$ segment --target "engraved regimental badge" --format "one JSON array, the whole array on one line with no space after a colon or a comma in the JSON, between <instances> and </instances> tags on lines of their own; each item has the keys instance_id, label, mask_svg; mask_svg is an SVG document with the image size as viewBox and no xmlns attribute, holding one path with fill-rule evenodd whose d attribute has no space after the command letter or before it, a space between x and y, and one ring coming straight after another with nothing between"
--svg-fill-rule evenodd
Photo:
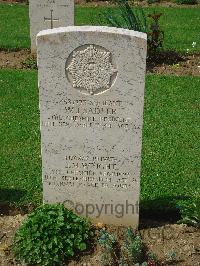
<instances>
[{"instance_id":1,"label":"engraved regimental badge","mask_svg":"<svg viewBox=\"0 0 200 266\"><path fill-rule=\"evenodd\" d=\"M66 73L69 80L73 87L73 88L78 89L81 93L93 95L96 94L101 93L109 89L113 84L116 78L117 74L117 69L113 65L111 52L100 46L94 45L85 45L80 47L79 47L73 51L67 60L66 65Z\"/></svg>"}]
</instances>

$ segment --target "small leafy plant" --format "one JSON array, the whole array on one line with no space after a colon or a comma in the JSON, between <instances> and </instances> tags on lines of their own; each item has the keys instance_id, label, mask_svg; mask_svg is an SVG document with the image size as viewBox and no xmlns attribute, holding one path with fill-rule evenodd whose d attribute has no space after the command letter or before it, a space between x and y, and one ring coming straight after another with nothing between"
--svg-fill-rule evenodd
<instances>
[{"instance_id":1,"label":"small leafy plant","mask_svg":"<svg viewBox=\"0 0 200 266\"><path fill-rule=\"evenodd\" d=\"M29 57L22 62L23 68L33 69L37 69L37 63L36 58L35 58L31 56L32 57Z\"/></svg>"},{"instance_id":2,"label":"small leafy plant","mask_svg":"<svg viewBox=\"0 0 200 266\"><path fill-rule=\"evenodd\" d=\"M112 234L106 231L105 229L101 230L100 235L98 241L100 245L103 249L102 261L102 265L107 265L111 266L115 265L124 266L154 266L158 265L157 263L157 259L154 253L147 253L145 246L142 241L140 235L134 233L133 228L128 228L126 233L124 242L120 245L118 239Z\"/></svg>"},{"instance_id":3,"label":"small leafy plant","mask_svg":"<svg viewBox=\"0 0 200 266\"><path fill-rule=\"evenodd\" d=\"M152 252L148 252L147 255L147 261L148 261L147 265L150 266L155 266L159 265L157 255L156 254Z\"/></svg>"},{"instance_id":4,"label":"small leafy plant","mask_svg":"<svg viewBox=\"0 0 200 266\"><path fill-rule=\"evenodd\" d=\"M190 201L192 202L185 202L179 203L179 207L181 216L181 221L180 219L179 223L183 223L194 226L198 228L200 228L200 194L196 194L192 200Z\"/></svg>"},{"instance_id":5,"label":"small leafy plant","mask_svg":"<svg viewBox=\"0 0 200 266\"><path fill-rule=\"evenodd\" d=\"M28 217L23 223L15 235L14 242L14 253L16 257L20 262L30 264L49 265L47 266L56 265L60 265L67 258L73 256L76 252L85 250L87 247L87 241L92 236L90 225L85 219L77 216L71 210L67 210L62 204L48 205L46 204L38 208L31 214Z\"/></svg>"},{"instance_id":6,"label":"small leafy plant","mask_svg":"<svg viewBox=\"0 0 200 266\"><path fill-rule=\"evenodd\" d=\"M141 237L138 235L134 234L133 230L130 228L127 229L126 237L125 241L122 247L122 255L123 261L125 261L127 265L133 265L137 263L141 263L143 262L144 254L144 246Z\"/></svg>"},{"instance_id":7,"label":"small leafy plant","mask_svg":"<svg viewBox=\"0 0 200 266\"><path fill-rule=\"evenodd\" d=\"M173 250L166 254L167 257L166 260L167 263L171 263L172 264L176 262L177 255L175 251Z\"/></svg>"},{"instance_id":8,"label":"small leafy plant","mask_svg":"<svg viewBox=\"0 0 200 266\"><path fill-rule=\"evenodd\" d=\"M115 265L117 260L118 260L117 252L116 250L118 245L117 240L117 238L112 234L108 232L104 229L103 228L100 232L100 235L98 241L100 245L103 249L104 251L101 259L102 263L102 265Z\"/></svg>"},{"instance_id":9,"label":"small leafy plant","mask_svg":"<svg viewBox=\"0 0 200 266\"><path fill-rule=\"evenodd\" d=\"M148 15L148 16L151 20L150 26L149 30L147 34L148 38L148 48L149 52L154 52L154 53L159 49L163 47L164 36L164 32L161 29L159 24L159 20L162 14L160 13L155 12L153 13Z\"/></svg>"}]
</instances>

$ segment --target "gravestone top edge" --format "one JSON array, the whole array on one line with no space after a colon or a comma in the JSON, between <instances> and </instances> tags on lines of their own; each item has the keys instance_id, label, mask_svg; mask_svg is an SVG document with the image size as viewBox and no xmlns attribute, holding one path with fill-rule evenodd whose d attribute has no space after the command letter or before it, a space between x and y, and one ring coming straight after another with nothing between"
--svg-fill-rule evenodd
<instances>
[{"instance_id":1,"label":"gravestone top edge","mask_svg":"<svg viewBox=\"0 0 200 266\"><path fill-rule=\"evenodd\" d=\"M44 30L40 31L37 35L37 39L38 39L43 36L52 35L60 33L81 32L98 32L115 34L119 34L128 36L133 37L140 38L146 40L147 40L147 34L142 32L120 28L104 26L69 26L67 27L61 27L52 29Z\"/></svg>"}]
</instances>

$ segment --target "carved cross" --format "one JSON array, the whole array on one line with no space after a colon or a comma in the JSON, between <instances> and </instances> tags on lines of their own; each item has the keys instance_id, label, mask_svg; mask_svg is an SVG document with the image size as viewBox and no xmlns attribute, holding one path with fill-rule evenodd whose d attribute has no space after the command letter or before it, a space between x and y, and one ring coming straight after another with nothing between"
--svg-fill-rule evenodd
<instances>
[{"instance_id":1,"label":"carved cross","mask_svg":"<svg viewBox=\"0 0 200 266\"><path fill-rule=\"evenodd\" d=\"M49 21L51 22L51 29L53 29L53 22L56 22L60 20L58 19L53 19L53 10L50 10L51 13L50 18L48 18L44 17L44 21L46 22L46 21L50 22Z\"/></svg>"}]
</instances>

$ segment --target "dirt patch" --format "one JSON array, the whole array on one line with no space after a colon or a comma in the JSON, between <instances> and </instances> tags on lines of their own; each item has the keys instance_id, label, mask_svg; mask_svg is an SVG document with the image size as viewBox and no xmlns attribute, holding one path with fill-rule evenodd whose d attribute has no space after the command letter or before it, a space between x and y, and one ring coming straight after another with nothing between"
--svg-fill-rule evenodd
<instances>
[{"instance_id":1,"label":"dirt patch","mask_svg":"<svg viewBox=\"0 0 200 266\"><path fill-rule=\"evenodd\" d=\"M179 55L178 53L174 52L165 52L158 54L155 56L151 56L147 58L147 73L152 73L169 75L182 76L190 75L195 76L200 76L200 54L190 55Z\"/></svg>"},{"instance_id":2,"label":"dirt patch","mask_svg":"<svg viewBox=\"0 0 200 266\"><path fill-rule=\"evenodd\" d=\"M189 227L185 225L170 224L172 225L159 226L154 228L149 228L138 230L144 242L150 251L154 252L157 256L161 265L191 266L200 266L200 230L193 227ZM13 237L17 229L26 216L18 215L14 216L0 216L0 265L5 266L18 265L13 256L12 249ZM101 256L102 252L100 247L97 245L94 250L90 251L83 256L71 261L66 265L73 266L77 265L81 266L84 265L93 266L91 265L100 266L101 264ZM123 239L123 234L126 228L116 227L109 227L108 230L118 236L118 239ZM173 253L173 261L171 260Z\"/></svg>"},{"instance_id":3,"label":"dirt patch","mask_svg":"<svg viewBox=\"0 0 200 266\"><path fill-rule=\"evenodd\" d=\"M28 0L0 0L0 3L17 4L28 4Z\"/></svg>"},{"instance_id":4,"label":"dirt patch","mask_svg":"<svg viewBox=\"0 0 200 266\"><path fill-rule=\"evenodd\" d=\"M23 220L26 216L23 216L19 214L20 215L12 216L0 216L0 265L4 266L11 265L17 265L17 264L13 256L11 249L13 240L13 236Z\"/></svg>"},{"instance_id":5,"label":"dirt patch","mask_svg":"<svg viewBox=\"0 0 200 266\"><path fill-rule=\"evenodd\" d=\"M101 1L93 1L79 0L75 0L75 4L81 6L95 7L108 6L116 6L110 1L105 1L107 0Z\"/></svg>"},{"instance_id":6,"label":"dirt patch","mask_svg":"<svg viewBox=\"0 0 200 266\"><path fill-rule=\"evenodd\" d=\"M190 55L180 55L174 52L164 52L154 56L150 56L147 60L147 73L166 74L180 76L190 75L195 76L200 76L200 54ZM16 51L11 52L5 51L0 51L0 68L4 68L27 69L36 69L36 58L30 54L30 50L22 50Z\"/></svg>"},{"instance_id":7,"label":"dirt patch","mask_svg":"<svg viewBox=\"0 0 200 266\"><path fill-rule=\"evenodd\" d=\"M187 7L192 8L196 8L200 7L200 4L189 5L183 4L179 5L175 3L172 1L161 1L157 3L148 4L147 1L134 1L132 4L132 6L140 6L145 7L152 6L171 7L178 7L183 8ZM101 1L95 0L75 0L75 4L77 5L84 6L91 6L95 7L104 6L114 6L114 4L110 1L105 0ZM17 4L28 4L28 0L0 0L0 3Z\"/></svg>"},{"instance_id":8,"label":"dirt patch","mask_svg":"<svg viewBox=\"0 0 200 266\"><path fill-rule=\"evenodd\" d=\"M200 266L200 230L195 228L184 225L179 225L175 224L173 225L166 225L161 227L153 228L142 230L140 232L142 236L144 242L147 246L149 250L154 252L157 255L160 262L163 262L163 265L189 266ZM172 254L174 254L174 259L172 262Z\"/></svg>"},{"instance_id":9,"label":"dirt patch","mask_svg":"<svg viewBox=\"0 0 200 266\"><path fill-rule=\"evenodd\" d=\"M27 66L30 64L31 64L31 60L34 60L34 56L31 55L30 50L22 50L18 51L11 51L13 52L5 51L0 51L0 68L14 68L16 69L31 68Z\"/></svg>"},{"instance_id":10,"label":"dirt patch","mask_svg":"<svg viewBox=\"0 0 200 266\"><path fill-rule=\"evenodd\" d=\"M147 7L151 6L168 7L174 7L185 8L187 7L192 8L196 8L200 7L200 5L199 3L194 5L189 5L183 4L179 5L173 2L167 1L162 1L158 3L156 3L148 4L147 1L133 1L135 2L130 5L132 6L136 6ZM76 5L83 6L91 6L95 7L104 6L116 6L110 1L96 1L76 0L75 3Z\"/></svg>"}]
</instances>

